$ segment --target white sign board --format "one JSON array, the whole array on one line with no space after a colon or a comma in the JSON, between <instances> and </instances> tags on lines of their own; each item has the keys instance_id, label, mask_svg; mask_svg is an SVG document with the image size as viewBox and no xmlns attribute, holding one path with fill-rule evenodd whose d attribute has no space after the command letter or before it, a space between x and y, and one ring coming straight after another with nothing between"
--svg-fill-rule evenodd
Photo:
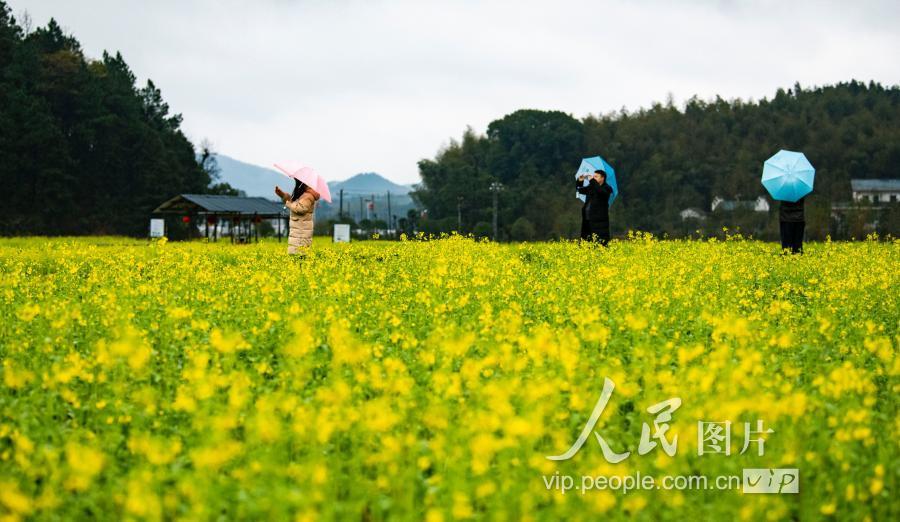
<instances>
[{"instance_id":1,"label":"white sign board","mask_svg":"<svg viewBox=\"0 0 900 522\"><path fill-rule=\"evenodd\" d=\"M165 234L165 224L164 219L150 219L150 238L162 238Z\"/></svg>"},{"instance_id":2,"label":"white sign board","mask_svg":"<svg viewBox=\"0 0 900 522\"><path fill-rule=\"evenodd\" d=\"M335 224L333 234L333 242L338 243L350 243L350 224Z\"/></svg>"}]
</instances>

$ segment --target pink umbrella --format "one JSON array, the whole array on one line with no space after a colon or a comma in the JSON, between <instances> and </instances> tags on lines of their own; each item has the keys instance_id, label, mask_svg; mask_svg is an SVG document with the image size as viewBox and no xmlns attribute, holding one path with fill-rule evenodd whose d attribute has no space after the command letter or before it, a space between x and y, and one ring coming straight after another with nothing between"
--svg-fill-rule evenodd
<instances>
[{"instance_id":1,"label":"pink umbrella","mask_svg":"<svg viewBox=\"0 0 900 522\"><path fill-rule=\"evenodd\" d=\"M276 168L289 177L296 179L304 183L320 194L321 198L330 203L332 202L330 191L326 180L319 175L313 168L294 161L273 164Z\"/></svg>"}]
</instances>

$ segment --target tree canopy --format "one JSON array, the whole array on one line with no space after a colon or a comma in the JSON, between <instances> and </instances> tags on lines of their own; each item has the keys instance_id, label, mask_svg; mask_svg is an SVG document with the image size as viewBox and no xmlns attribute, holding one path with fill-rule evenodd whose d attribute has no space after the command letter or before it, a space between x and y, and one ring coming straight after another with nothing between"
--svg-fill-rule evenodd
<instances>
[{"instance_id":1,"label":"tree canopy","mask_svg":"<svg viewBox=\"0 0 900 522\"><path fill-rule=\"evenodd\" d=\"M5 2L0 0L0 177L0 234L111 234L146 235L150 210L176 193L208 193L214 175L198 163L195 148L180 130L181 116L171 113L159 89L149 79L144 87L136 87L136 78L121 55L104 53L100 60L86 58L77 39L65 33L55 20L27 35L15 20ZM217 184L217 191L229 189Z\"/></svg>"},{"instance_id":2,"label":"tree canopy","mask_svg":"<svg viewBox=\"0 0 900 522\"><path fill-rule=\"evenodd\" d=\"M456 230L460 213L463 233L472 232L492 220L491 182L498 181L506 186L499 199L499 223L506 237L518 236L526 226L521 217L534 227L534 238L577 237L581 204L574 198L573 177L581 158L601 154L616 170L621 196L610 209L614 233L636 230L679 236L704 227L707 233L724 225L761 237L777 235L777 211L762 215L749 211L710 216L702 223L681 220L680 211L693 207L709 214L713 198L748 200L767 195L760 182L762 163L780 149L803 151L817 169L815 192L807 201L807 219L812 237L821 237L834 232L830 217L831 203L850 201L850 178L897 178L900 168L900 88L853 81L825 87L778 89L773 98L756 101L692 98L678 108L671 101L634 112L623 111L578 119L557 111L520 110L491 123L483 136L469 130L433 158L419 162L422 183L413 195L428 212L428 222L421 225L429 233Z\"/></svg>"}]
</instances>

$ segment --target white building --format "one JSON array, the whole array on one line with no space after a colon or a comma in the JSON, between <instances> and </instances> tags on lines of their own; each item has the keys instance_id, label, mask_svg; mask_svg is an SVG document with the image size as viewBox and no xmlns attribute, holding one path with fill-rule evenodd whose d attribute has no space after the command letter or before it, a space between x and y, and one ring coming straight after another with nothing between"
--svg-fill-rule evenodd
<instances>
[{"instance_id":1,"label":"white building","mask_svg":"<svg viewBox=\"0 0 900 522\"><path fill-rule=\"evenodd\" d=\"M741 208L746 209L750 209L757 212L767 212L770 210L770 206L768 202L764 197L761 196L754 200L726 200L717 196L712 200L711 209L713 212L719 209L725 211L733 211Z\"/></svg>"},{"instance_id":2,"label":"white building","mask_svg":"<svg viewBox=\"0 0 900 522\"><path fill-rule=\"evenodd\" d=\"M851 179L851 184L852 198L854 202L867 202L875 204L880 204L897 203L900 199L900 179Z\"/></svg>"},{"instance_id":3,"label":"white building","mask_svg":"<svg viewBox=\"0 0 900 522\"><path fill-rule=\"evenodd\" d=\"M693 207L683 209L680 213L681 220L684 221L692 219L703 221L706 217L700 209Z\"/></svg>"}]
</instances>

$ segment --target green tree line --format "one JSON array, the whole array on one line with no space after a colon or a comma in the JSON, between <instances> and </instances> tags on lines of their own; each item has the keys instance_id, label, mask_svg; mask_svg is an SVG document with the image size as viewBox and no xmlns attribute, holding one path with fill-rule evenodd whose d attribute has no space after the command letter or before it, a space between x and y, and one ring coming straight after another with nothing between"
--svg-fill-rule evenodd
<instances>
[{"instance_id":1,"label":"green tree line","mask_svg":"<svg viewBox=\"0 0 900 522\"><path fill-rule=\"evenodd\" d=\"M104 53L101 60L87 59L75 37L65 34L56 21L26 34L12 15L6 3L0 0L0 187L0 234L109 234L146 235L151 210L176 193L228 192L229 187L219 184L211 187L215 173L198 164L196 150L180 129L181 115L171 114L158 88L149 79L144 87L136 87L136 78L120 54Z\"/></svg>"},{"instance_id":2,"label":"green tree line","mask_svg":"<svg viewBox=\"0 0 900 522\"><path fill-rule=\"evenodd\" d=\"M579 203L573 196L572 175L582 157L600 154L616 168L621 194L610 211L614 234L634 229L674 236L720 230L723 225L765 238L777 235L776 210L763 215L748 210L709 213L712 198L751 200L766 193L759 182L762 162L779 149L803 150L817 168L816 189L807 204L808 235L818 239L841 230L832 215L832 205L850 200L850 178L897 178L900 161L900 88L853 81L832 86L779 90L771 100L741 101L689 99L681 108L670 102L634 112L622 111L578 119L562 112L521 110L492 122L483 136L468 130L435 157L418 163L422 181L413 198L426 213L411 215L404 227L433 232L458 231L490 236L494 202L489 187L499 181L504 187L498 196L498 222L501 239L538 239L575 237L579 229ZM55 21L26 34L17 23L6 4L0 0L0 184L0 234L146 234L150 210L176 193L236 193L228 184L217 183L217 168L209 150L197 151L180 129L181 115L172 114L152 80L141 88L121 55L104 53L100 60L86 58L76 38L66 34ZM897 233L898 213L895 208L888 216L857 215L845 233L859 237L867 223L877 219L879 230ZM680 219L680 210L694 207L710 214L702 221Z\"/></svg>"},{"instance_id":3,"label":"green tree line","mask_svg":"<svg viewBox=\"0 0 900 522\"><path fill-rule=\"evenodd\" d=\"M679 108L671 100L634 112L622 111L578 119L558 111L519 110L489 124L483 136L468 129L459 140L454 140L435 157L418 163L422 182L414 196L428 216L420 225L426 232L460 231L489 236L493 214L491 184L497 180L505 186L498 199L498 221L500 238L525 239L571 238L578 237L581 203L574 198L573 177L581 158L601 154L616 170L620 193L610 212L614 235L637 229L673 237L721 232L722 226L761 238L777 237L777 201L766 214L746 209L710 213L713 197L744 201L768 196L760 182L763 162L780 149L803 151L817 169L815 191L807 200L808 236L815 238L854 234L832 216L832 205L851 201L850 178L900 178L900 88L852 81L824 87L779 89L772 98L755 101L692 98ZM896 207L878 221L879 231L898 232ZM680 211L694 207L708 214L703 220L682 219ZM875 222L875 215L861 219Z\"/></svg>"}]
</instances>

